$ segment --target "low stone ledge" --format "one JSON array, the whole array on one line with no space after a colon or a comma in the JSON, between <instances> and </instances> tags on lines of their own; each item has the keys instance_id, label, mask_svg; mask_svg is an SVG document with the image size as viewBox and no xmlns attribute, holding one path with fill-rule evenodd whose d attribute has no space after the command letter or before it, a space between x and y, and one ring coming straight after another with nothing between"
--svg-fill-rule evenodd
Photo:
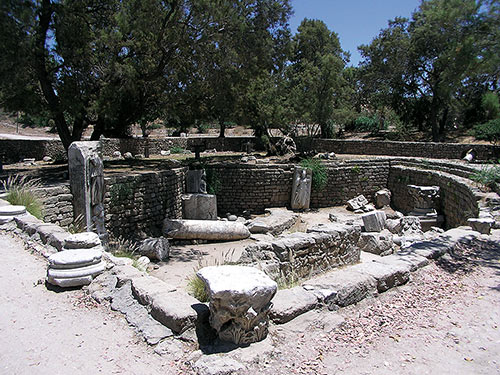
<instances>
[{"instance_id":1,"label":"low stone ledge","mask_svg":"<svg viewBox=\"0 0 500 375\"><path fill-rule=\"evenodd\" d=\"M349 267L308 281L303 284L304 289L313 293L318 297L319 301L327 305L330 310L335 310L339 307L344 307L358 302L367 297L373 296L377 294L376 282L375 278L367 274L351 271Z\"/></svg>"},{"instance_id":2,"label":"low stone ledge","mask_svg":"<svg viewBox=\"0 0 500 375\"><path fill-rule=\"evenodd\" d=\"M408 282L410 278L410 269L403 264L384 264L373 261L356 265L350 268L349 270L366 274L374 278L377 283L377 289L380 294L396 286L402 285Z\"/></svg>"},{"instance_id":3,"label":"low stone ledge","mask_svg":"<svg viewBox=\"0 0 500 375\"><path fill-rule=\"evenodd\" d=\"M190 328L194 328L198 315L197 310L201 310L201 305L206 306L191 296L184 292L175 291L177 292L168 292L155 295L150 306L151 310L151 316L162 324L171 329L174 333L179 334Z\"/></svg>"},{"instance_id":4,"label":"low stone ledge","mask_svg":"<svg viewBox=\"0 0 500 375\"><path fill-rule=\"evenodd\" d=\"M298 316L316 308L318 301L317 297L313 293L306 291L303 287L300 286L289 289L279 290L278 291L272 301L273 305L270 312L270 316L272 321L279 324L283 324L290 321Z\"/></svg>"}]
</instances>

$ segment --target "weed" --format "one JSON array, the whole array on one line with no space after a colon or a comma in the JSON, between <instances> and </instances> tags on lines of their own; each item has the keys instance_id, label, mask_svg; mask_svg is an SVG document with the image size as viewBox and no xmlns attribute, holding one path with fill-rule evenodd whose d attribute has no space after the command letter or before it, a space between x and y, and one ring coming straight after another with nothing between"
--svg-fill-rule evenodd
<instances>
[{"instance_id":1,"label":"weed","mask_svg":"<svg viewBox=\"0 0 500 375\"><path fill-rule=\"evenodd\" d=\"M360 166L356 165L351 168L352 172L356 174L360 174L361 173L361 169Z\"/></svg>"},{"instance_id":2,"label":"weed","mask_svg":"<svg viewBox=\"0 0 500 375\"><path fill-rule=\"evenodd\" d=\"M68 228L68 232L73 234L80 233L86 231L86 227L85 218L82 214L79 214L73 221L69 226Z\"/></svg>"},{"instance_id":3,"label":"weed","mask_svg":"<svg viewBox=\"0 0 500 375\"><path fill-rule=\"evenodd\" d=\"M300 167L307 168L312 170L312 188L316 190L322 190L326 185L328 180L328 176L327 171L324 165L318 160L309 158L310 159L305 159L300 162Z\"/></svg>"},{"instance_id":4,"label":"weed","mask_svg":"<svg viewBox=\"0 0 500 375\"><path fill-rule=\"evenodd\" d=\"M42 201L35 195L34 190L38 189L42 187L41 183L39 179L29 179L25 176L14 175L9 177L6 181L1 182L4 190L7 194L6 199L11 205L20 205L26 207L27 211L38 219L43 219L43 211L44 207Z\"/></svg>"},{"instance_id":5,"label":"weed","mask_svg":"<svg viewBox=\"0 0 500 375\"><path fill-rule=\"evenodd\" d=\"M221 255L223 257L215 259L211 262L204 262L200 255L197 265L193 270L195 275L188 277L187 288L189 294L190 294L201 302L209 302L209 297L205 287L205 284L196 274L201 268L209 266L217 266L235 264L232 260L234 255L235 249L231 249Z\"/></svg>"},{"instance_id":6,"label":"weed","mask_svg":"<svg viewBox=\"0 0 500 375\"><path fill-rule=\"evenodd\" d=\"M278 278L275 280L278 286L278 289L289 289L299 285L300 283L300 278L296 272L296 271L292 269L291 271L286 274L282 271L280 269L280 274Z\"/></svg>"},{"instance_id":7,"label":"weed","mask_svg":"<svg viewBox=\"0 0 500 375\"><path fill-rule=\"evenodd\" d=\"M110 238L109 243L109 250L114 256L119 257L123 257L131 259L135 261L137 257L136 253L138 250L138 245L131 241L123 239L121 236L117 238Z\"/></svg>"},{"instance_id":8,"label":"weed","mask_svg":"<svg viewBox=\"0 0 500 375\"><path fill-rule=\"evenodd\" d=\"M111 202L112 206L117 204L121 201L128 199L133 194L134 188L135 186L133 182L128 182L130 183L117 183L112 186L110 190Z\"/></svg>"}]
</instances>

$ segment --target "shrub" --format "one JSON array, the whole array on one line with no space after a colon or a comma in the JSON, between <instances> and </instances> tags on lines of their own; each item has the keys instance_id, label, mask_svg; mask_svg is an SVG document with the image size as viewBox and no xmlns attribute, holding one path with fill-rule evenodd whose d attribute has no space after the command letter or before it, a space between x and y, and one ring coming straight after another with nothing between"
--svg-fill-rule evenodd
<instances>
[{"instance_id":1,"label":"shrub","mask_svg":"<svg viewBox=\"0 0 500 375\"><path fill-rule=\"evenodd\" d=\"M488 121L487 123L476 125L473 130L475 138L481 140L486 140L495 145L497 144L500 139L500 118L499 118Z\"/></svg>"},{"instance_id":2,"label":"shrub","mask_svg":"<svg viewBox=\"0 0 500 375\"><path fill-rule=\"evenodd\" d=\"M35 195L34 190L42 187L39 179L32 179L30 180L25 176L14 175L9 177L6 181L2 181L3 188L7 194L6 200L11 204L25 206L29 213L39 219L43 219L43 202Z\"/></svg>"},{"instance_id":3,"label":"shrub","mask_svg":"<svg viewBox=\"0 0 500 375\"><path fill-rule=\"evenodd\" d=\"M373 115L374 116L361 116L357 118L354 122L354 126L355 130L365 132L375 133L379 131L379 120L377 116Z\"/></svg>"},{"instance_id":4,"label":"shrub","mask_svg":"<svg viewBox=\"0 0 500 375\"><path fill-rule=\"evenodd\" d=\"M497 185L500 181L500 167L489 167L483 168L474 173L470 178L480 184L492 190L496 189Z\"/></svg>"},{"instance_id":5,"label":"shrub","mask_svg":"<svg viewBox=\"0 0 500 375\"><path fill-rule=\"evenodd\" d=\"M180 154L184 153L185 150L182 147L178 146L174 146L170 148L171 155L172 154Z\"/></svg>"},{"instance_id":6,"label":"shrub","mask_svg":"<svg viewBox=\"0 0 500 375\"><path fill-rule=\"evenodd\" d=\"M326 169L322 163L317 159L308 158L310 159L305 159L300 162L301 166L312 170L312 189L322 190L326 185L328 178Z\"/></svg>"}]
</instances>

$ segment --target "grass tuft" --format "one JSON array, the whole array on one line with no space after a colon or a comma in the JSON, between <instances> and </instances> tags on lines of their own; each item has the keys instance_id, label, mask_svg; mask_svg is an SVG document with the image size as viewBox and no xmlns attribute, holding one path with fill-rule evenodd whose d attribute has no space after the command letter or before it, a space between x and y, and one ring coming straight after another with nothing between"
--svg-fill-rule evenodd
<instances>
[{"instance_id":1,"label":"grass tuft","mask_svg":"<svg viewBox=\"0 0 500 375\"><path fill-rule=\"evenodd\" d=\"M44 206L41 200L35 195L34 191L42 187L41 183L39 179L29 179L25 176L14 175L9 177L6 181L2 181L3 190L7 193L6 200L13 205L20 205L25 207L29 213L39 219L43 219Z\"/></svg>"}]
</instances>

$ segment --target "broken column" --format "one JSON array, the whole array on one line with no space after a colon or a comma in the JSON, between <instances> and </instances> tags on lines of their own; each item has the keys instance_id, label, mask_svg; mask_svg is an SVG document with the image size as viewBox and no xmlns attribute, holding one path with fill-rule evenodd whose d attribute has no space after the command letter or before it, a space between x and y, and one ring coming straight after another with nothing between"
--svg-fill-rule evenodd
<instances>
[{"instance_id":1,"label":"broken column","mask_svg":"<svg viewBox=\"0 0 500 375\"><path fill-rule=\"evenodd\" d=\"M68 149L68 162L71 191L73 196L73 210L75 219L80 217L84 219L85 226L87 231L95 231L103 243L107 243L108 235L104 223L104 203L103 205L105 191L104 176L104 168L102 160L100 156L100 146L98 141L90 142L73 142Z\"/></svg>"},{"instance_id":2,"label":"broken column","mask_svg":"<svg viewBox=\"0 0 500 375\"><path fill-rule=\"evenodd\" d=\"M47 272L47 282L61 287L72 287L86 285L90 284L94 278L105 270L106 264L102 259L103 250L100 239L96 233L87 232L72 235L65 239L63 250L54 254L49 257L49 264Z\"/></svg>"},{"instance_id":3,"label":"broken column","mask_svg":"<svg viewBox=\"0 0 500 375\"><path fill-rule=\"evenodd\" d=\"M220 339L240 345L244 345L263 340L267 336L268 330L271 301L277 290L277 284L260 270L252 267L225 265L223 266L215 266L202 268L197 274L204 283L210 299L210 324L217 332Z\"/></svg>"},{"instance_id":4,"label":"broken column","mask_svg":"<svg viewBox=\"0 0 500 375\"><path fill-rule=\"evenodd\" d=\"M294 175L293 180L291 200L291 208L295 210L300 210L309 209L310 204L310 200L312 181L312 173L311 169L300 167L295 167Z\"/></svg>"},{"instance_id":5,"label":"broken column","mask_svg":"<svg viewBox=\"0 0 500 375\"><path fill-rule=\"evenodd\" d=\"M208 240L231 241L244 239L249 237L250 233L247 227L243 224L239 222L207 220L191 220L169 219L165 219L163 225L163 232L168 238L187 240Z\"/></svg>"}]
</instances>

